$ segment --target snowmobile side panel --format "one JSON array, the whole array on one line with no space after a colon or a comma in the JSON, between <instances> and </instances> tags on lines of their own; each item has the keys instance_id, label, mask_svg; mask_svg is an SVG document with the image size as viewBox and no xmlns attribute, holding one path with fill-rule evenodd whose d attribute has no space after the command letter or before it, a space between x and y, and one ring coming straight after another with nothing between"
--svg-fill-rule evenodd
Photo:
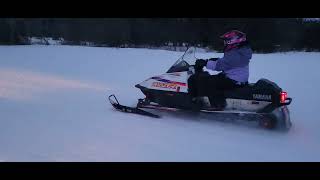
<instances>
[{"instance_id":1,"label":"snowmobile side panel","mask_svg":"<svg viewBox=\"0 0 320 180\"><path fill-rule=\"evenodd\" d=\"M188 74L187 72L175 72L173 73L168 73L157 76L154 76L138 84L139 86L150 89L156 90L160 90L174 92L182 92L187 93L188 91L188 85L186 81L187 80L189 75Z\"/></svg>"},{"instance_id":2,"label":"snowmobile side panel","mask_svg":"<svg viewBox=\"0 0 320 180\"><path fill-rule=\"evenodd\" d=\"M191 107L191 99L189 95L189 94L181 92L164 91L162 90L150 89L143 87L139 84L135 86L140 89L146 97L149 100L147 101L153 102L165 107L170 107L182 109L190 109Z\"/></svg>"},{"instance_id":3,"label":"snowmobile side panel","mask_svg":"<svg viewBox=\"0 0 320 180\"><path fill-rule=\"evenodd\" d=\"M226 110L236 110L241 111L256 112L262 109L270 104L271 104L271 102L265 101L249 100L241 99L237 99L227 98L226 101Z\"/></svg>"}]
</instances>

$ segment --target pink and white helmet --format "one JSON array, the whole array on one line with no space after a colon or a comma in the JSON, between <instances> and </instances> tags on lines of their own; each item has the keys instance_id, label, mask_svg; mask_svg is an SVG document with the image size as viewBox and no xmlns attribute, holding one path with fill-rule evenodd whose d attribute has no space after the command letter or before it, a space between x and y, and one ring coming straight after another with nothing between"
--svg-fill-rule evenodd
<instances>
[{"instance_id":1,"label":"pink and white helmet","mask_svg":"<svg viewBox=\"0 0 320 180\"><path fill-rule=\"evenodd\" d=\"M230 45L231 45L243 42L247 41L246 40L246 34L240 31L236 30L231 30L233 31L230 31L226 33L219 37L222 38L224 40L224 44L225 46Z\"/></svg>"}]
</instances>

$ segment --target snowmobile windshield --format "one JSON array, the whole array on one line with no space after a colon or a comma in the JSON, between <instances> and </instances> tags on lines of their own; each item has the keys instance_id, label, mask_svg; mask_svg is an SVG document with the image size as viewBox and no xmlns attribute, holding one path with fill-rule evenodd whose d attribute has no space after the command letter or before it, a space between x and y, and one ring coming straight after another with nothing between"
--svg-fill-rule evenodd
<instances>
[{"instance_id":1,"label":"snowmobile windshield","mask_svg":"<svg viewBox=\"0 0 320 180\"><path fill-rule=\"evenodd\" d=\"M190 47L192 48L188 48L185 52L170 68L167 72L168 73L179 72L184 71L188 71L190 66L195 64L195 63L197 59L195 56L195 54L196 48L194 47Z\"/></svg>"}]
</instances>

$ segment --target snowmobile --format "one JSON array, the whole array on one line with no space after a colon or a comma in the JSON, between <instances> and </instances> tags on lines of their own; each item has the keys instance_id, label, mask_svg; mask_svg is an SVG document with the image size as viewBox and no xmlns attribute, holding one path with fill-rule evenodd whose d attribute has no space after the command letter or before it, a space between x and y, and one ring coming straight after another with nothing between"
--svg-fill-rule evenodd
<instances>
[{"instance_id":1,"label":"snowmobile","mask_svg":"<svg viewBox=\"0 0 320 180\"><path fill-rule=\"evenodd\" d=\"M157 118L161 117L145 110L147 109L168 110L181 110L192 111L192 104L190 95L188 92L188 79L192 74L196 73L194 65L197 58L195 57L196 47L192 47L187 49L183 55L171 66L167 72L161 75L151 77L134 86L140 89L145 96L145 98L139 99L136 107L130 107L122 105L118 102L117 98L112 93L108 98L113 107L120 111L139 114ZM221 110L211 110L206 107L207 102L203 102L199 112L202 113L223 113L241 115L249 115L254 116L253 120L258 122L259 125L267 129L274 129L289 130L292 125L290 119L290 115L288 107L292 100L277 84L267 79L262 78L255 83L248 83L245 85L224 92L226 102L226 106ZM248 120L252 120L252 118L248 118ZM207 73L209 72L201 71Z\"/></svg>"}]
</instances>

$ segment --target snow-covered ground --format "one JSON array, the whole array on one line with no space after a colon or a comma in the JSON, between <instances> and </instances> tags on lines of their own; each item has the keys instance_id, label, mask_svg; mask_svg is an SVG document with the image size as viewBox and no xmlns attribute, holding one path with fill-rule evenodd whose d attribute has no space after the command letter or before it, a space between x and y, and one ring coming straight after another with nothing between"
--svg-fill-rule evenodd
<instances>
[{"instance_id":1,"label":"snow-covered ground","mask_svg":"<svg viewBox=\"0 0 320 180\"><path fill-rule=\"evenodd\" d=\"M107 95L115 93L122 104L134 106L139 98L143 97L142 93L133 86L151 76L164 73L183 53L161 50L100 48L68 46L34 46L0 46L0 161L157 161L300 161L320 161L320 120L318 116L320 109L319 103L320 81L320 53L312 53L298 52L267 54L254 54L250 69L250 82L254 82L263 77L274 81L287 92L294 102L289 106L293 128L287 133L280 133L261 129L252 124L215 121L220 117L198 116L188 114L160 112L162 119L157 119L115 111L106 99ZM221 56L221 54L200 52L197 57L208 57Z\"/></svg>"}]
</instances>

